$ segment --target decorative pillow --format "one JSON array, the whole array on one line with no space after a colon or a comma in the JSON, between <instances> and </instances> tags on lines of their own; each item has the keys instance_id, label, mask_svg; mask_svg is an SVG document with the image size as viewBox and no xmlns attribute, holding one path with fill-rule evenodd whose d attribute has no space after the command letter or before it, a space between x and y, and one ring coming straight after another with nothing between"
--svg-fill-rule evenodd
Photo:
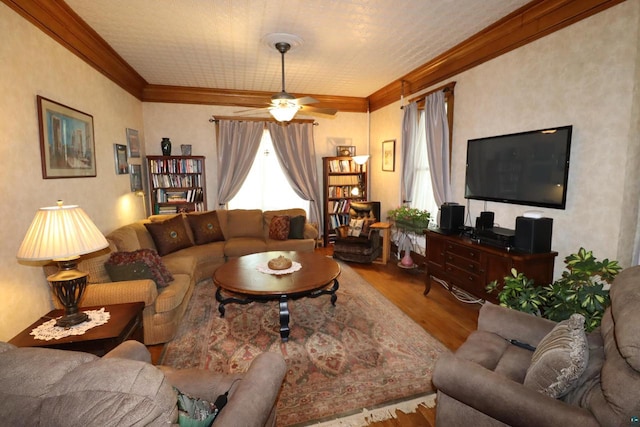
<instances>
[{"instance_id":1,"label":"decorative pillow","mask_svg":"<svg viewBox=\"0 0 640 427\"><path fill-rule=\"evenodd\" d=\"M167 286L169 282L173 280L172 274L165 266L157 252L151 249L142 249L130 252L116 252L111 254L109 260L104 264L111 277L111 268L114 266L119 266L135 264L140 262L145 264L148 268L151 274L151 279L155 281L158 287L162 287ZM119 279L114 281L133 280L139 277L137 277ZM117 275L121 271L116 271Z\"/></svg>"},{"instance_id":2,"label":"decorative pillow","mask_svg":"<svg viewBox=\"0 0 640 427\"><path fill-rule=\"evenodd\" d=\"M587 338L584 329L584 317L579 314L573 314L570 318L557 324L540 342L533 354L531 363L525 376L524 385L553 398L559 398L571 391L586 368L589 360L589 352Z\"/></svg>"},{"instance_id":3,"label":"decorative pillow","mask_svg":"<svg viewBox=\"0 0 640 427\"><path fill-rule=\"evenodd\" d=\"M291 217L290 218L290 228L288 238L291 239L304 239L304 228L306 220L305 216L300 215Z\"/></svg>"},{"instance_id":4,"label":"decorative pillow","mask_svg":"<svg viewBox=\"0 0 640 427\"><path fill-rule=\"evenodd\" d=\"M190 241L182 216L178 215L170 219L164 221L147 223L144 224L151 235L156 246L159 255L163 256L181 249L192 246L191 239Z\"/></svg>"},{"instance_id":5,"label":"decorative pillow","mask_svg":"<svg viewBox=\"0 0 640 427\"><path fill-rule=\"evenodd\" d=\"M339 227L335 229L339 238L346 238L349 234L349 226L345 225Z\"/></svg>"},{"instance_id":6,"label":"decorative pillow","mask_svg":"<svg viewBox=\"0 0 640 427\"><path fill-rule=\"evenodd\" d=\"M364 221L361 233L361 235L368 236L370 230L370 226L378 221L376 219L372 217L373 218L365 218Z\"/></svg>"},{"instance_id":7,"label":"decorative pillow","mask_svg":"<svg viewBox=\"0 0 640 427\"><path fill-rule=\"evenodd\" d=\"M155 280L154 276L153 276L149 267L143 261L138 261L128 264L124 264L120 265L116 264L105 264L105 268L112 282L146 279Z\"/></svg>"},{"instance_id":8,"label":"decorative pillow","mask_svg":"<svg viewBox=\"0 0 640 427\"><path fill-rule=\"evenodd\" d=\"M357 237L361 234L364 223L364 219L351 219L349 226L349 230L348 235Z\"/></svg>"},{"instance_id":9,"label":"decorative pillow","mask_svg":"<svg viewBox=\"0 0 640 427\"><path fill-rule=\"evenodd\" d=\"M193 234L196 245L200 245L212 242L221 241L225 240L222 232L216 211L211 211L206 213L198 214L189 213L187 216L188 221Z\"/></svg>"},{"instance_id":10,"label":"decorative pillow","mask_svg":"<svg viewBox=\"0 0 640 427\"><path fill-rule=\"evenodd\" d=\"M287 240L289 235L290 227L290 217L282 215L283 216L274 216L270 222L269 231L269 238L276 240Z\"/></svg>"}]
</instances>

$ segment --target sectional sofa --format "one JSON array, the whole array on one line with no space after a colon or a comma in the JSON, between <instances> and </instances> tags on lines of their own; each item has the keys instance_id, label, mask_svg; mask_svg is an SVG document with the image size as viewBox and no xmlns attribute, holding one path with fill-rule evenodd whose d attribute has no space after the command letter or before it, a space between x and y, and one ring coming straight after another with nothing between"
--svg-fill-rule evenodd
<instances>
[{"instance_id":1,"label":"sectional sofa","mask_svg":"<svg viewBox=\"0 0 640 427\"><path fill-rule=\"evenodd\" d=\"M81 260L77 268L89 273L87 289L80 303L81 306L95 306L140 301L146 303L143 313L144 343L149 345L167 342L173 338L193 292L195 283L211 277L216 269L230 258L266 251L313 251L318 235L318 228L306 221L305 210L299 209L270 211L232 209L173 215L156 215L118 228L106 236L110 244L109 248ZM139 277L125 266L112 264L115 257L120 260L138 256L151 249L160 255L163 272L171 279L163 283L148 277ZM289 229L283 228L283 224L289 224Z\"/></svg>"}]
</instances>

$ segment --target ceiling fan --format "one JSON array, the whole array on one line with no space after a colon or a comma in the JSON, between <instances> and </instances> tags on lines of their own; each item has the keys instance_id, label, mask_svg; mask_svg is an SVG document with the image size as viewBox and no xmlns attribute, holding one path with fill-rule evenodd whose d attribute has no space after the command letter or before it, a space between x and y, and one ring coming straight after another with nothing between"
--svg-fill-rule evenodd
<instances>
[{"instance_id":1,"label":"ceiling fan","mask_svg":"<svg viewBox=\"0 0 640 427\"><path fill-rule=\"evenodd\" d=\"M276 94L271 97L271 103L269 107L238 111L235 113L240 113L262 111L268 111L277 121L286 122L291 121L298 111L311 114L334 115L337 113L337 109L314 107L308 104L318 103L319 101L309 96L298 98L290 94L285 91L285 70L284 59L285 53L291 49L291 44L285 41L275 42L274 46L281 54L282 78L282 91Z\"/></svg>"}]
</instances>

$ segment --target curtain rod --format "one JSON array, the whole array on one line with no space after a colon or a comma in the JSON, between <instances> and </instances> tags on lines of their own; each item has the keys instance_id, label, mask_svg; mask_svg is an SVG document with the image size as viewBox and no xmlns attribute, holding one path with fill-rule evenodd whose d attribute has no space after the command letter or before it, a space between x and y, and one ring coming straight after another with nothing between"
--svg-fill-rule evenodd
<instances>
[{"instance_id":1,"label":"curtain rod","mask_svg":"<svg viewBox=\"0 0 640 427\"><path fill-rule=\"evenodd\" d=\"M455 81L446 84L430 91L423 94L414 98L408 99L407 104L415 101L417 102L425 100L427 96L428 96L436 92L441 91L445 93L449 92L453 93L456 83ZM403 109L405 105L403 105L399 108Z\"/></svg>"},{"instance_id":2,"label":"curtain rod","mask_svg":"<svg viewBox=\"0 0 640 427\"><path fill-rule=\"evenodd\" d=\"M270 118L246 117L241 118L236 116L213 116L208 120L212 123L217 123L221 120L242 121L274 122L285 125L289 123L311 123L315 126L320 125L312 119L293 119L287 123L279 122L274 119Z\"/></svg>"}]
</instances>

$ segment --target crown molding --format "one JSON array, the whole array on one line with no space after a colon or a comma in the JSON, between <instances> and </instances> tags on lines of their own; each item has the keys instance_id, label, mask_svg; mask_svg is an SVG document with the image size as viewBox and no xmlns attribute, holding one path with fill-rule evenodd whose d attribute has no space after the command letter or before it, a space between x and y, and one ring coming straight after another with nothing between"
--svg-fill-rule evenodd
<instances>
[{"instance_id":1,"label":"crown molding","mask_svg":"<svg viewBox=\"0 0 640 427\"><path fill-rule=\"evenodd\" d=\"M297 95L314 97L320 102L314 106L348 112L359 112L374 111L399 100L403 96L410 96L480 64L524 45L625 1L621 0L534 0L526 5L441 55L387 85L365 98L322 95ZM1 0L8 6L135 97L146 102L187 103L238 106L259 108L268 105L272 94L263 92L154 85L150 85L62 0Z\"/></svg>"},{"instance_id":2,"label":"crown molding","mask_svg":"<svg viewBox=\"0 0 640 427\"><path fill-rule=\"evenodd\" d=\"M469 69L554 32L620 3L626 0L534 0L444 53L368 96L370 110L374 111L410 95L419 92Z\"/></svg>"}]
</instances>

